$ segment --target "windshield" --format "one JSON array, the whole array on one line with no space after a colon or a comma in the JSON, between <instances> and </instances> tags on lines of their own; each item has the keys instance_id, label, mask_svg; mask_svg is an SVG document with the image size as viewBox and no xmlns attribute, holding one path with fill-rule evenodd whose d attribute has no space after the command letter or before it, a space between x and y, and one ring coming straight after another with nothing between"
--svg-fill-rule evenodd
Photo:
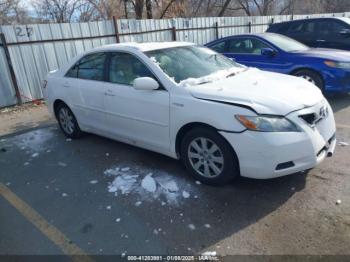
<instances>
[{"instance_id":1,"label":"windshield","mask_svg":"<svg viewBox=\"0 0 350 262\"><path fill-rule=\"evenodd\" d=\"M221 55L205 47L195 46L182 46L178 47L156 50L146 52L146 55L154 62L171 78L177 83L181 83L188 79L196 79L205 78L205 80L196 82L195 84L200 84L203 82L208 82L211 80L206 76L214 74L226 72L226 76L231 73L231 76L234 72L230 69L244 68L243 66L238 64L232 60Z\"/></svg>"},{"instance_id":2,"label":"windshield","mask_svg":"<svg viewBox=\"0 0 350 262\"><path fill-rule=\"evenodd\" d=\"M305 51L309 49L309 47L295 40L285 36L274 34L264 34L263 36L265 39L281 49L287 52L298 51Z\"/></svg>"}]
</instances>

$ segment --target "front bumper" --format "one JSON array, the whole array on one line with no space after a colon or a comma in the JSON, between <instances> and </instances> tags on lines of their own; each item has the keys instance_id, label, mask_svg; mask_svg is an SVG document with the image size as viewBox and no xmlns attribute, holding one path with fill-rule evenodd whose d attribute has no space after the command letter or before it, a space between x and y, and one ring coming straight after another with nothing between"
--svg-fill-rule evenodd
<instances>
[{"instance_id":1,"label":"front bumper","mask_svg":"<svg viewBox=\"0 0 350 262\"><path fill-rule=\"evenodd\" d=\"M327 93L343 93L350 92L350 71L345 69L332 68L332 69L327 68L327 69L323 71L323 75L325 86L324 88Z\"/></svg>"},{"instance_id":2,"label":"front bumper","mask_svg":"<svg viewBox=\"0 0 350 262\"><path fill-rule=\"evenodd\" d=\"M241 176L259 179L268 179L291 174L313 168L327 157L333 155L336 144L335 132L336 130L334 118L332 110L328 103L324 101L328 109L329 114L313 127L298 116L312 112L319 112L321 104L315 106L291 113L286 117L301 127L303 132L262 132L246 131L242 133L236 133L220 132L233 147L237 155L239 162Z\"/></svg>"}]
</instances>

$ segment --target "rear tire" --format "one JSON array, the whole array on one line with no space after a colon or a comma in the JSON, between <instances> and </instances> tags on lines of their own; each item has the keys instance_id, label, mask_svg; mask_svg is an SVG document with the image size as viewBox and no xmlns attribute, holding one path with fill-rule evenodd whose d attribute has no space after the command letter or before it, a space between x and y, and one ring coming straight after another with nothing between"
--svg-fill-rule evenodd
<instances>
[{"instance_id":1,"label":"rear tire","mask_svg":"<svg viewBox=\"0 0 350 262\"><path fill-rule=\"evenodd\" d=\"M59 125L65 136L69 138L76 139L81 137L83 133L80 128L76 119L73 113L67 105L63 103L60 103L57 107L56 111L57 113L56 114Z\"/></svg>"},{"instance_id":2,"label":"rear tire","mask_svg":"<svg viewBox=\"0 0 350 262\"><path fill-rule=\"evenodd\" d=\"M181 158L187 169L194 178L205 184L214 185L224 185L231 181L236 177L239 176L239 169L238 160L234 151L230 145L216 130L208 128L199 127L191 130L183 137L181 144Z\"/></svg>"},{"instance_id":3,"label":"rear tire","mask_svg":"<svg viewBox=\"0 0 350 262\"><path fill-rule=\"evenodd\" d=\"M323 92L324 90L324 85L322 77L316 72L310 70L304 69L305 70L300 70L293 73L293 75L299 77L303 78L308 81L312 83L322 90Z\"/></svg>"}]
</instances>

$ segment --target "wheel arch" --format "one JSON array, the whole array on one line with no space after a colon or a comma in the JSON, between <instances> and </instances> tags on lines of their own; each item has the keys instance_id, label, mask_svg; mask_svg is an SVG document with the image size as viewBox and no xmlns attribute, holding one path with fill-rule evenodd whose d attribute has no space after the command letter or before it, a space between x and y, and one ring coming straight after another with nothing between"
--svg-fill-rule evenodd
<instances>
[{"instance_id":1,"label":"wheel arch","mask_svg":"<svg viewBox=\"0 0 350 262\"><path fill-rule=\"evenodd\" d=\"M63 104L67 106L68 107L69 107L64 101L60 99L56 99L53 104L53 111L56 118L57 119L58 119L58 115L56 114L58 114L57 109L58 111L58 106L61 104Z\"/></svg>"},{"instance_id":2,"label":"wheel arch","mask_svg":"<svg viewBox=\"0 0 350 262\"><path fill-rule=\"evenodd\" d=\"M324 82L324 77L320 71L316 69L309 67L296 67L298 68L294 68L291 72L289 72L290 75L294 75L296 73L300 71L310 71L320 76L323 82Z\"/></svg>"},{"instance_id":3,"label":"wheel arch","mask_svg":"<svg viewBox=\"0 0 350 262\"><path fill-rule=\"evenodd\" d=\"M180 151L181 143L186 133L195 128L197 128L202 127L211 129L216 131L218 130L214 127L208 124L201 122L192 122L184 125L179 129L176 135L175 142L175 150L177 155L180 156Z\"/></svg>"},{"instance_id":4,"label":"wheel arch","mask_svg":"<svg viewBox=\"0 0 350 262\"><path fill-rule=\"evenodd\" d=\"M182 157L180 155L181 144L183 139L186 134L186 133L195 128L199 128L200 127L204 128L208 128L217 132L230 146L233 151L238 162L239 165L239 161L238 156L235 150L232 146L227 139L218 132L219 130L213 126L209 124L201 122L191 122L182 126L179 130L176 135L175 142L175 148L176 154L178 157Z\"/></svg>"}]
</instances>

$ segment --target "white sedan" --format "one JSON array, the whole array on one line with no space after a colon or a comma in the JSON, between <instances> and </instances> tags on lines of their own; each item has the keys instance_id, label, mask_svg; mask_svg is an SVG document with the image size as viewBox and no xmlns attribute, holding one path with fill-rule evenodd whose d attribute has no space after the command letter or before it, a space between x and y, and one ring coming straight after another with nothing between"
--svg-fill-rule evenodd
<instances>
[{"instance_id":1,"label":"white sedan","mask_svg":"<svg viewBox=\"0 0 350 262\"><path fill-rule=\"evenodd\" d=\"M129 43L104 46L87 52L75 58L71 63L57 71L50 73L46 79L43 88L48 108L58 121L62 130L67 137L78 138L85 132L96 134L161 153L173 158L181 159L191 174L197 179L208 184L224 184L238 176L262 179L277 177L294 173L312 168L327 157L332 155L336 144L335 133L336 129L332 110L329 104L317 87L303 79L245 67L206 48L189 43L177 42L167 43Z\"/></svg>"}]
</instances>

